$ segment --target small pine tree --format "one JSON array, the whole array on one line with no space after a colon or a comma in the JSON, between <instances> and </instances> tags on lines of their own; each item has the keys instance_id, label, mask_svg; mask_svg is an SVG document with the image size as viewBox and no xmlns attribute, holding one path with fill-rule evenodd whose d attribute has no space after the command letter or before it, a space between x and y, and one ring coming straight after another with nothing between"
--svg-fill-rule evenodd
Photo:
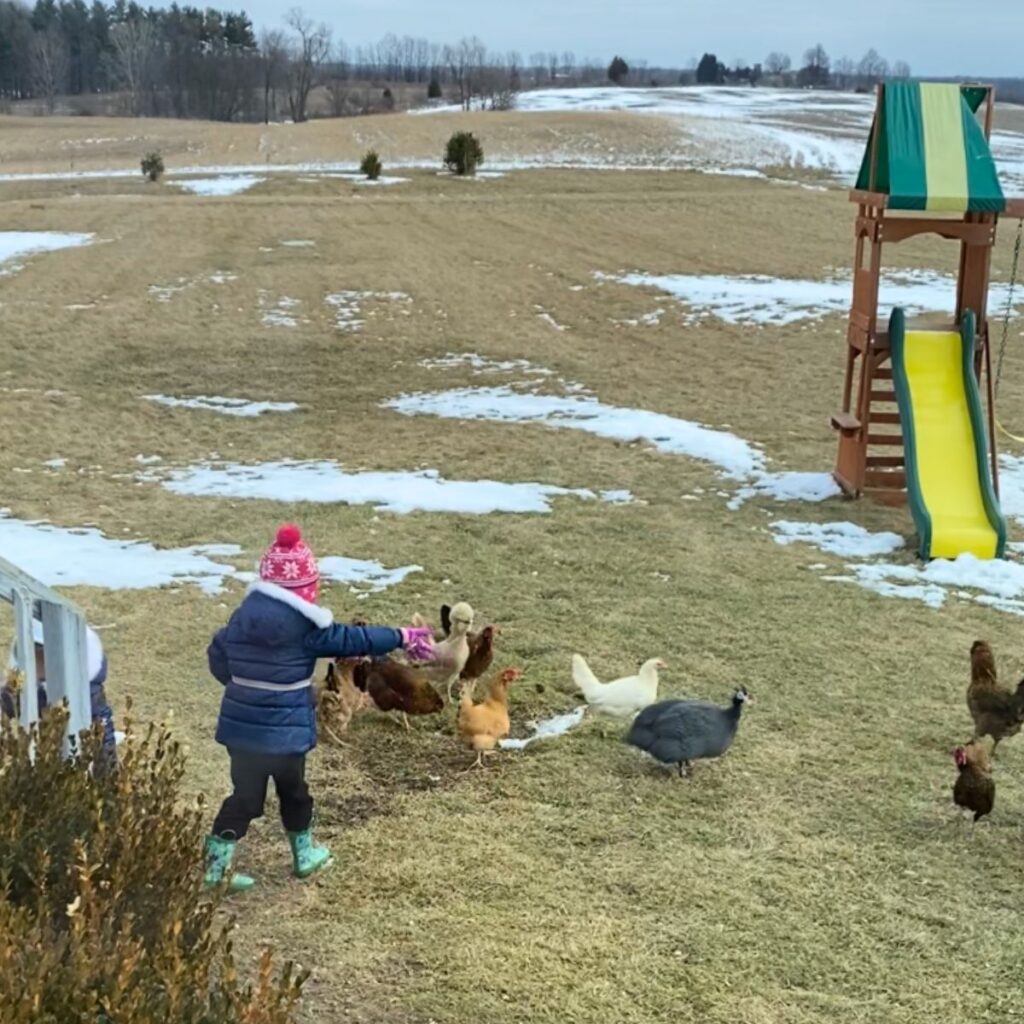
<instances>
[{"instance_id":1,"label":"small pine tree","mask_svg":"<svg viewBox=\"0 0 1024 1024\"><path fill-rule=\"evenodd\" d=\"M377 152L371 149L364 156L360 165L360 172L366 176L369 180L374 181L378 180L383 170L383 164Z\"/></svg>"},{"instance_id":2,"label":"small pine tree","mask_svg":"<svg viewBox=\"0 0 1024 1024\"><path fill-rule=\"evenodd\" d=\"M156 182L162 175L165 169L161 154L158 152L154 151L146 154L142 159L141 164L142 175L152 182Z\"/></svg>"},{"instance_id":3,"label":"small pine tree","mask_svg":"<svg viewBox=\"0 0 1024 1024\"><path fill-rule=\"evenodd\" d=\"M451 172L460 176L470 176L475 175L477 169L484 161L484 153L481 145L472 132L454 132L447 144L444 159L444 164Z\"/></svg>"},{"instance_id":4,"label":"small pine tree","mask_svg":"<svg viewBox=\"0 0 1024 1024\"><path fill-rule=\"evenodd\" d=\"M608 74L609 79L618 86L629 74L630 70L625 60L616 55L609 65Z\"/></svg>"},{"instance_id":5,"label":"small pine tree","mask_svg":"<svg viewBox=\"0 0 1024 1024\"><path fill-rule=\"evenodd\" d=\"M427 96L428 100L434 100L441 99L443 95L441 84L436 76L431 78L428 87Z\"/></svg>"},{"instance_id":6,"label":"small pine tree","mask_svg":"<svg viewBox=\"0 0 1024 1024\"><path fill-rule=\"evenodd\" d=\"M395 101L394 96L390 88L384 87L382 94L382 102L385 110L392 111L395 109Z\"/></svg>"}]
</instances>

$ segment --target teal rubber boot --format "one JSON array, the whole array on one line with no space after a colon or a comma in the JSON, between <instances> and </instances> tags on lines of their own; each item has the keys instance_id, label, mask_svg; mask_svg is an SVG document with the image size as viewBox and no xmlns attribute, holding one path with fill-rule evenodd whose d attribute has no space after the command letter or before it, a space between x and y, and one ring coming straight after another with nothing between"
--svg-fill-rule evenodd
<instances>
[{"instance_id":1,"label":"teal rubber boot","mask_svg":"<svg viewBox=\"0 0 1024 1024\"><path fill-rule=\"evenodd\" d=\"M244 892L255 886L255 881L252 877L231 871L231 866L238 841L215 836L208 836L205 845L207 861L207 869L204 876L204 881L207 887L214 888L224 884L226 879L229 892Z\"/></svg>"},{"instance_id":2,"label":"teal rubber boot","mask_svg":"<svg viewBox=\"0 0 1024 1024\"><path fill-rule=\"evenodd\" d=\"M305 878L328 866L333 860L329 850L325 847L316 845L313 840L311 829L300 832L287 832L293 858L293 870L296 877Z\"/></svg>"}]
</instances>

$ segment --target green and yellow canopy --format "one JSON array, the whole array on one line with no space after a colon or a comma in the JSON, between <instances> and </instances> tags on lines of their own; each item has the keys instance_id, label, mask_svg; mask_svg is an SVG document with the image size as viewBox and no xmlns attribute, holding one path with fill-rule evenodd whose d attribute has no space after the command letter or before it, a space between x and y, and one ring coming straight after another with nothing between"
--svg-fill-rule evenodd
<instances>
[{"instance_id":1,"label":"green and yellow canopy","mask_svg":"<svg viewBox=\"0 0 1024 1024\"><path fill-rule=\"evenodd\" d=\"M989 146L975 113L985 96L985 89L954 84L907 81L884 84L856 187L862 190L888 194L887 208L955 212L1003 212L1006 204ZM875 160L875 173L872 181L872 156Z\"/></svg>"}]
</instances>

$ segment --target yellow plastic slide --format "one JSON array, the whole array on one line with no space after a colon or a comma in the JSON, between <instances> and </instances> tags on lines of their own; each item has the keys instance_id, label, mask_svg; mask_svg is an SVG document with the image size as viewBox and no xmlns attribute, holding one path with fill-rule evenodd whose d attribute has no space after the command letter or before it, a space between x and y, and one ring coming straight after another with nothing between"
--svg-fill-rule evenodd
<instances>
[{"instance_id":1,"label":"yellow plastic slide","mask_svg":"<svg viewBox=\"0 0 1024 1024\"><path fill-rule=\"evenodd\" d=\"M922 558L954 558L966 552L984 560L1002 556L1005 545L1005 523L992 487L984 418L973 367L974 317L967 313L960 330L942 331L905 330L902 310L894 310L890 324L893 376L904 434L908 499L919 533Z\"/></svg>"}]
</instances>

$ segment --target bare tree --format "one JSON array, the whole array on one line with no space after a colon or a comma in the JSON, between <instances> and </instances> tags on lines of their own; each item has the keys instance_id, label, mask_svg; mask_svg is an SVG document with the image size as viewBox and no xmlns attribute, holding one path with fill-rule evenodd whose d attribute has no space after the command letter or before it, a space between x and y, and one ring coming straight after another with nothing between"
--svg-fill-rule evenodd
<instances>
[{"instance_id":1,"label":"bare tree","mask_svg":"<svg viewBox=\"0 0 1024 1024\"><path fill-rule=\"evenodd\" d=\"M902 60L898 60L893 63L891 71L892 77L898 79L907 79L911 77L911 69L908 63Z\"/></svg>"},{"instance_id":2,"label":"bare tree","mask_svg":"<svg viewBox=\"0 0 1024 1024\"><path fill-rule=\"evenodd\" d=\"M765 61L765 69L769 75L781 76L789 71L792 65L791 58L786 54L775 51L768 55Z\"/></svg>"},{"instance_id":3,"label":"bare tree","mask_svg":"<svg viewBox=\"0 0 1024 1024\"><path fill-rule=\"evenodd\" d=\"M823 46L819 43L807 50L804 55L804 64L799 73L798 80L800 84L806 86L821 87L827 85L829 79L830 59Z\"/></svg>"},{"instance_id":4,"label":"bare tree","mask_svg":"<svg viewBox=\"0 0 1024 1024\"><path fill-rule=\"evenodd\" d=\"M321 67L329 57L331 45L331 31L325 24L314 25L313 21L299 8L292 8L284 20L293 33L290 43L290 56L288 74L289 105L293 121L299 123L307 120L307 106L310 93L318 83Z\"/></svg>"},{"instance_id":5,"label":"bare tree","mask_svg":"<svg viewBox=\"0 0 1024 1024\"><path fill-rule=\"evenodd\" d=\"M861 58L857 68L857 72L860 85L864 87L874 85L887 75L888 64L877 52L873 47Z\"/></svg>"},{"instance_id":6,"label":"bare tree","mask_svg":"<svg viewBox=\"0 0 1024 1024\"><path fill-rule=\"evenodd\" d=\"M32 81L35 92L44 97L48 113L53 114L56 107L57 96L66 89L70 65L68 50L63 37L56 28L51 26L48 30L33 32L30 54Z\"/></svg>"},{"instance_id":7,"label":"bare tree","mask_svg":"<svg viewBox=\"0 0 1024 1024\"><path fill-rule=\"evenodd\" d=\"M535 87L539 87L543 83L547 65L547 57L545 53L541 52L535 52L529 57L531 76Z\"/></svg>"},{"instance_id":8,"label":"bare tree","mask_svg":"<svg viewBox=\"0 0 1024 1024\"><path fill-rule=\"evenodd\" d=\"M469 38L463 38L456 47L445 47L445 61L454 83L459 91L460 104L465 111L471 108L473 96L480 93L482 73L486 60L486 47L476 36Z\"/></svg>"},{"instance_id":9,"label":"bare tree","mask_svg":"<svg viewBox=\"0 0 1024 1024\"><path fill-rule=\"evenodd\" d=\"M277 115L277 89L284 83L288 56L288 46L284 32L280 30L264 30L261 37L259 57L263 94L263 114L265 123L269 123L272 108Z\"/></svg>"},{"instance_id":10,"label":"bare tree","mask_svg":"<svg viewBox=\"0 0 1024 1024\"><path fill-rule=\"evenodd\" d=\"M847 89L854 85L856 78L856 66L850 57L842 57L835 62L832 70L834 83L837 88L842 89Z\"/></svg>"},{"instance_id":11,"label":"bare tree","mask_svg":"<svg viewBox=\"0 0 1024 1024\"><path fill-rule=\"evenodd\" d=\"M156 46L151 22L142 16L114 25L110 30L109 36L114 51L118 76L129 94L131 113L136 117L143 113L143 99L151 81L156 53Z\"/></svg>"}]
</instances>

